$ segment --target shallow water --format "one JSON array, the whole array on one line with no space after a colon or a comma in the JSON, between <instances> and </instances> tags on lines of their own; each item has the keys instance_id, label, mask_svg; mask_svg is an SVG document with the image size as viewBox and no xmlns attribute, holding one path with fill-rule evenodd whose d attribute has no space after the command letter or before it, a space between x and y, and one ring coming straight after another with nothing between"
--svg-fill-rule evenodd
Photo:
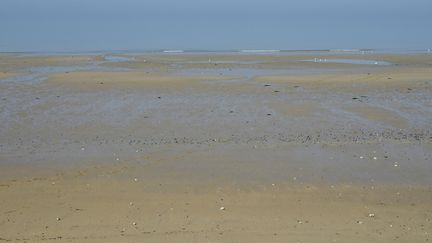
<instances>
[{"instance_id":1,"label":"shallow water","mask_svg":"<svg viewBox=\"0 0 432 243\"><path fill-rule=\"evenodd\" d=\"M228 64L247 65L258 64L267 63L264 61L247 61L229 60L225 60L218 61L209 59L208 61L183 61L179 63L184 64Z\"/></svg>"},{"instance_id":2,"label":"shallow water","mask_svg":"<svg viewBox=\"0 0 432 243\"><path fill-rule=\"evenodd\" d=\"M313 58L315 59L304 60L307 62L326 63L342 63L347 64L366 65L392 65L392 63L384 61L371 60L361 59L329 59L317 58Z\"/></svg>"},{"instance_id":3,"label":"shallow water","mask_svg":"<svg viewBox=\"0 0 432 243\"><path fill-rule=\"evenodd\" d=\"M124 62L136 60L134 59L136 58L123 56L110 55L104 55L104 60L105 60L109 62Z\"/></svg>"},{"instance_id":4,"label":"shallow water","mask_svg":"<svg viewBox=\"0 0 432 243\"><path fill-rule=\"evenodd\" d=\"M328 68L324 69L316 68L304 68L276 69L254 68L179 68L177 67L175 72L180 75L201 76L212 76L216 75L236 76L240 76L244 78L249 79L257 76L278 75L294 75L309 74L328 73L332 73L340 71L340 69L336 69Z\"/></svg>"}]
</instances>

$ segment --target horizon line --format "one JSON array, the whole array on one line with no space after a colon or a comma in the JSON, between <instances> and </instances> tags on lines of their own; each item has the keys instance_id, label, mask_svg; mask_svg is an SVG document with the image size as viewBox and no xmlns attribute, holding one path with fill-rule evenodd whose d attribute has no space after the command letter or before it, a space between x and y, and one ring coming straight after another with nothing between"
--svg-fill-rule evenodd
<instances>
[{"instance_id":1,"label":"horizon line","mask_svg":"<svg viewBox=\"0 0 432 243\"><path fill-rule=\"evenodd\" d=\"M161 53L170 54L193 53L233 53L258 54L292 52L346 52L344 53L361 52L367 53L374 52L424 52L428 53L432 52L432 48L362 48L357 48L315 49L171 49L169 48L165 49L109 49L93 50L89 50L57 51L39 51L41 50L33 51L1 51L0 49L0 54L75 54L98 53L128 53L132 52L143 53Z\"/></svg>"}]
</instances>

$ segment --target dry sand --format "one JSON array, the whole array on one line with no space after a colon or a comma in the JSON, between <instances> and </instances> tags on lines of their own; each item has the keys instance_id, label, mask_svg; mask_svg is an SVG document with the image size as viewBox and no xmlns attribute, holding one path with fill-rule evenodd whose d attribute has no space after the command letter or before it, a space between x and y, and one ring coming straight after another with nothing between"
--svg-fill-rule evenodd
<instances>
[{"instance_id":1,"label":"dry sand","mask_svg":"<svg viewBox=\"0 0 432 243\"><path fill-rule=\"evenodd\" d=\"M23 75L19 73L7 72L0 72L0 79L4 79L14 77L19 75Z\"/></svg>"},{"instance_id":2,"label":"dry sand","mask_svg":"<svg viewBox=\"0 0 432 243\"><path fill-rule=\"evenodd\" d=\"M62 85L87 91L90 90L95 90L115 89L119 90L124 89L138 89L167 90L181 90L187 88L199 88L199 86L203 86L203 81L215 81L239 79L241 77L215 76L206 76L180 77L172 75L157 75L144 72L75 72L69 73L53 74L49 76L48 82L55 86Z\"/></svg>"},{"instance_id":3,"label":"dry sand","mask_svg":"<svg viewBox=\"0 0 432 243\"><path fill-rule=\"evenodd\" d=\"M0 99L0 241L23 242L55 241L74 242L429 242L432 234L432 109L432 55L385 54L355 55L308 54L304 55L184 54L180 55L148 54L126 54L117 56L132 58L126 61L107 61L103 55L46 56L0 55ZM343 58L366 59L393 62L390 66L303 62L316 56L320 58Z\"/></svg>"},{"instance_id":4,"label":"dry sand","mask_svg":"<svg viewBox=\"0 0 432 243\"><path fill-rule=\"evenodd\" d=\"M144 177L131 177L137 168L126 163L80 170L72 170L47 176L22 178L1 184L2 206L1 236L3 241L32 242L52 240L82 242L250 242L426 242L430 237L432 210L431 189L415 187L366 187L347 185L294 185L264 184L257 187L245 187L221 184L217 187L202 185L198 180L193 187L173 186L177 181L161 180L160 184L150 183Z\"/></svg>"}]
</instances>

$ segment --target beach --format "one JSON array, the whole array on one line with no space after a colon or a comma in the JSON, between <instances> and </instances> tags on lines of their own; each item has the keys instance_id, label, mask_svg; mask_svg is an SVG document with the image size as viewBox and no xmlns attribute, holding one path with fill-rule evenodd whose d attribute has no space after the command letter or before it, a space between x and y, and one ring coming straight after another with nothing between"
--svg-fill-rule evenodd
<instances>
[{"instance_id":1,"label":"beach","mask_svg":"<svg viewBox=\"0 0 432 243\"><path fill-rule=\"evenodd\" d=\"M320 52L244 53L180 53L172 52L148 53L24 54L14 53L0 54L0 242L31 242L50 241L73 242L428 242L432 239L432 55L427 53Z\"/></svg>"}]
</instances>

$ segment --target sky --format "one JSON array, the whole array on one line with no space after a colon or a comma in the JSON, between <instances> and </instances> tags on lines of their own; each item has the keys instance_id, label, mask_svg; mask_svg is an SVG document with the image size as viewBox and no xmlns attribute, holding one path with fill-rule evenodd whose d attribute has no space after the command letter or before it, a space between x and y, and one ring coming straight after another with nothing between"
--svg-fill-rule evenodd
<instances>
[{"instance_id":1,"label":"sky","mask_svg":"<svg viewBox=\"0 0 432 243\"><path fill-rule=\"evenodd\" d=\"M280 49L284 50L370 48L375 49L405 49L416 50L432 48L432 0L263 0L83 0L0 0L0 52L16 51L29 52L60 52L173 49L196 50Z\"/></svg>"}]
</instances>

